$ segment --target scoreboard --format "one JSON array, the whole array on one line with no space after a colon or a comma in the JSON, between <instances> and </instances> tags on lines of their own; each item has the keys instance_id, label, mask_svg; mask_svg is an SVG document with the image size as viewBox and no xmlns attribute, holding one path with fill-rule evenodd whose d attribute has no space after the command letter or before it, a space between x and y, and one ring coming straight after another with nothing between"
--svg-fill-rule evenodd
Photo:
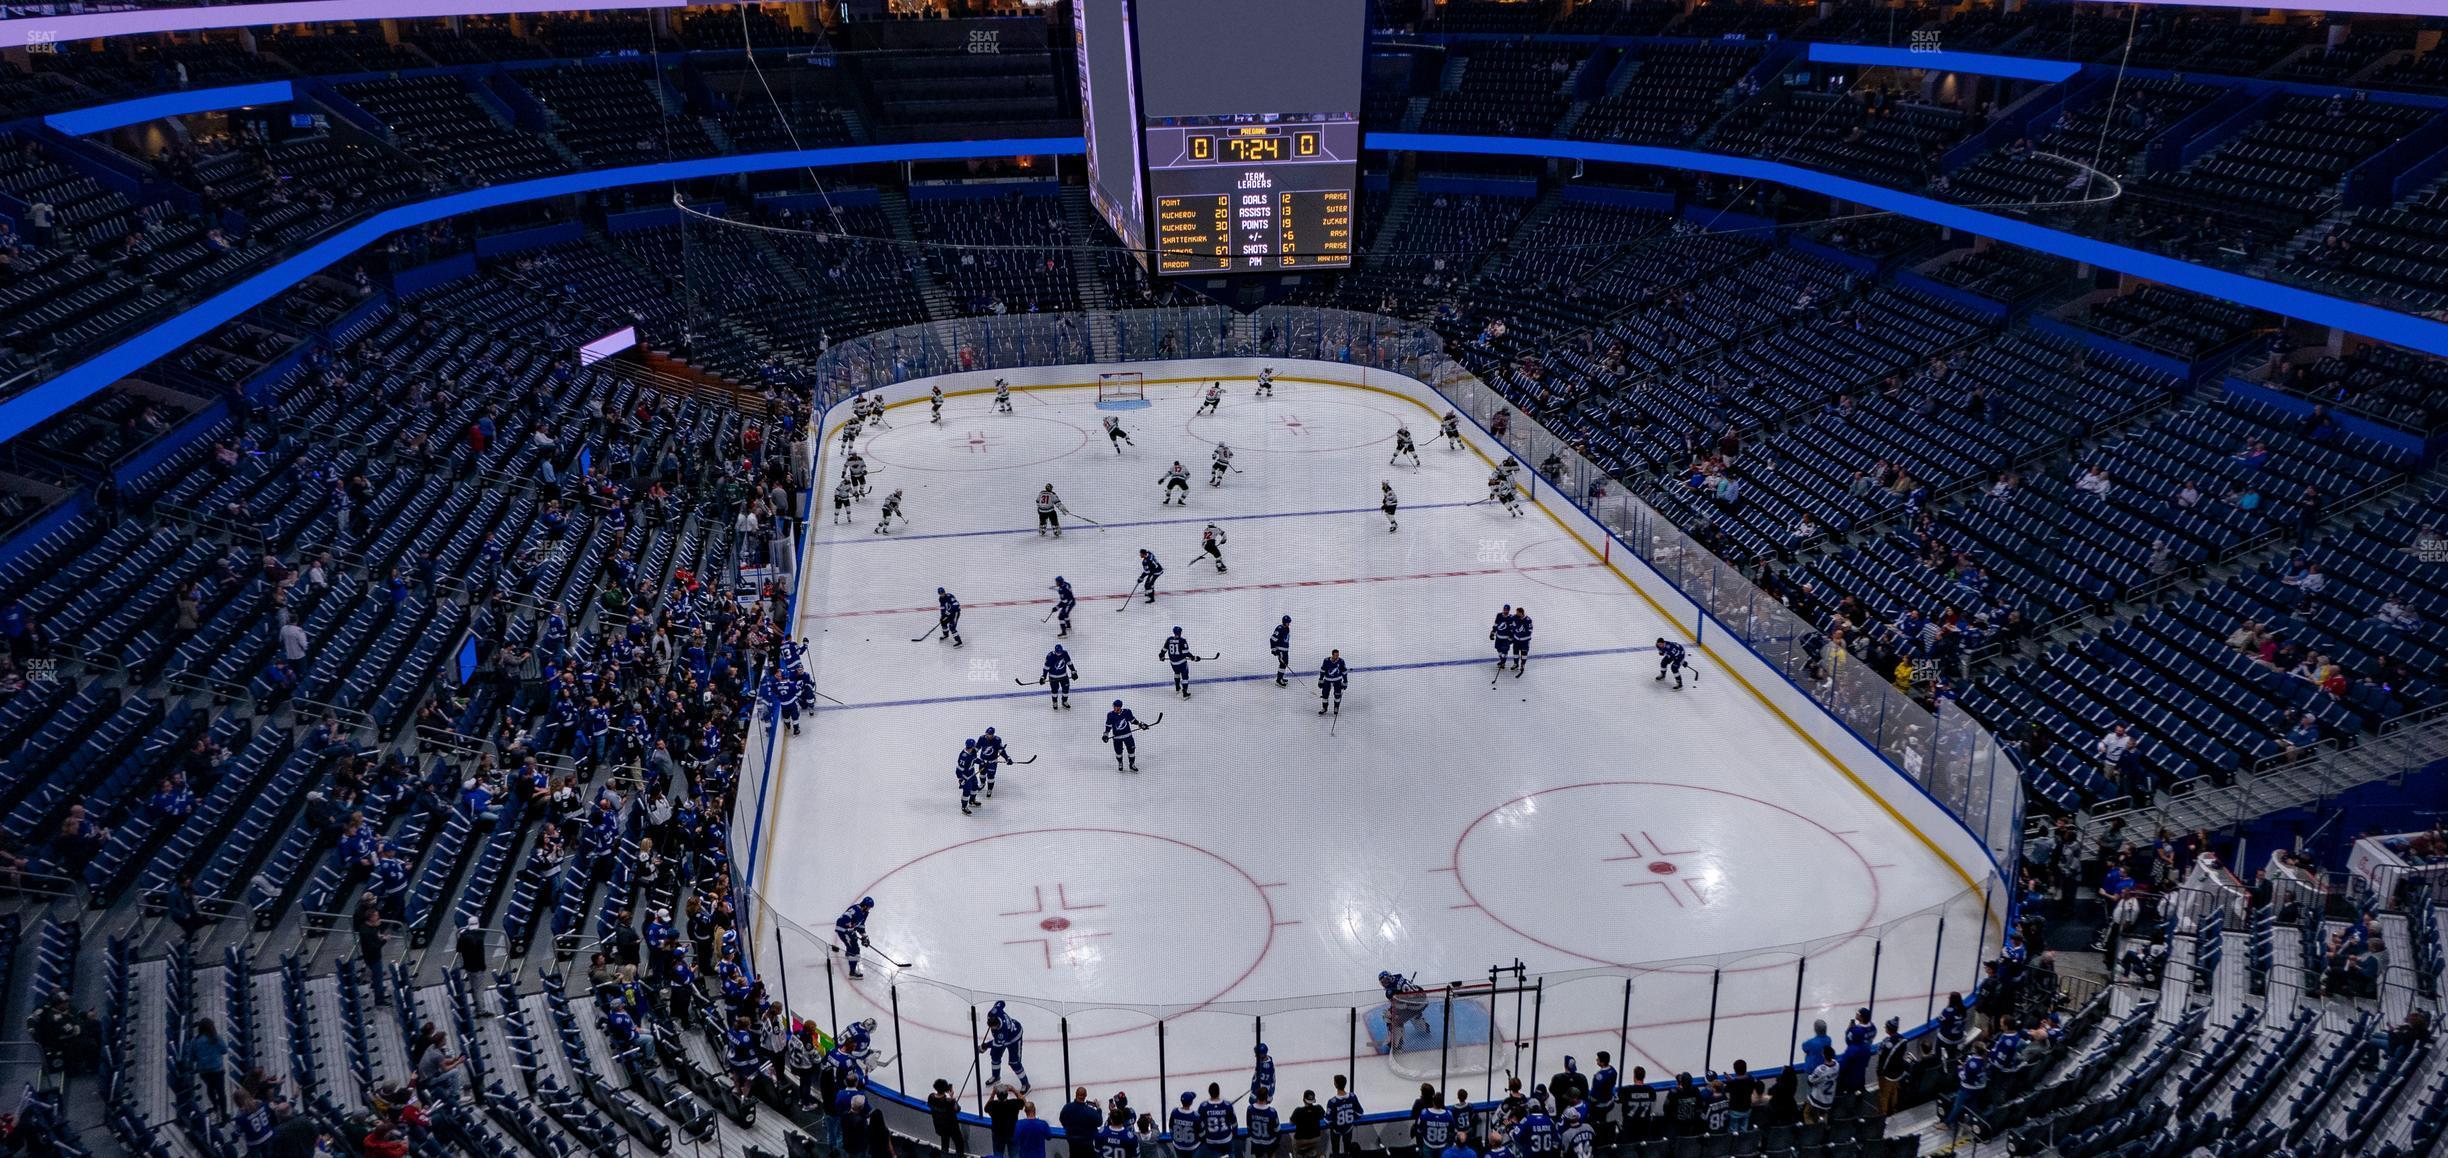
<instances>
[{"instance_id":1,"label":"scoreboard","mask_svg":"<svg viewBox=\"0 0 2448 1158\"><path fill-rule=\"evenodd\" d=\"M1159 274L1259 272L1349 266L1352 256L1354 191L1359 133L1356 120L1321 118L1273 123L1151 126L1145 136L1150 195L1154 205L1153 264Z\"/></svg>"},{"instance_id":2,"label":"scoreboard","mask_svg":"<svg viewBox=\"0 0 2448 1158\"><path fill-rule=\"evenodd\" d=\"M1261 273L1348 267L1353 256L1366 0L1074 0L1091 199L1110 225L1159 274Z\"/></svg>"}]
</instances>

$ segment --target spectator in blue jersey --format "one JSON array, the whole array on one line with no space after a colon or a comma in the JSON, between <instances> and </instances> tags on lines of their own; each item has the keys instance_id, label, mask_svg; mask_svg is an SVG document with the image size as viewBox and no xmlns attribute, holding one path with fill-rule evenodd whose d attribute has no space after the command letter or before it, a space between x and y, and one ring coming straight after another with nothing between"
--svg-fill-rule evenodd
<instances>
[{"instance_id":1,"label":"spectator in blue jersey","mask_svg":"<svg viewBox=\"0 0 2448 1158\"><path fill-rule=\"evenodd\" d=\"M1090 1098L1085 1086L1076 1087L1071 1100L1059 1111L1057 1120L1063 1130L1070 1158L1089 1158L1094 1152L1096 1131L1103 1123L1104 1115Z\"/></svg>"},{"instance_id":2,"label":"spectator in blue jersey","mask_svg":"<svg viewBox=\"0 0 2448 1158\"><path fill-rule=\"evenodd\" d=\"M1015 1125L1008 1150L1009 1158L1046 1158L1047 1144L1052 1138L1051 1125L1039 1118L1033 1101L1023 1101L1021 1108L1021 1116Z\"/></svg>"},{"instance_id":3,"label":"spectator in blue jersey","mask_svg":"<svg viewBox=\"0 0 2448 1158\"><path fill-rule=\"evenodd\" d=\"M1801 1043L1803 1071L1807 1073L1817 1068L1821 1061L1831 1056L1833 1045L1824 1019L1814 1020L1814 1035Z\"/></svg>"}]
</instances>

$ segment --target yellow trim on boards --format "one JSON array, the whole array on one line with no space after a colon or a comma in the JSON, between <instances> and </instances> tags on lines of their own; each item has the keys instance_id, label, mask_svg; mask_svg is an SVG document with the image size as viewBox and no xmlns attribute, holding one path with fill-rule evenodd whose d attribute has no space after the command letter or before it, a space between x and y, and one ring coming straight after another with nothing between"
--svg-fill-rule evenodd
<instances>
[{"instance_id":1,"label":"yellow trim on boards","mask_svg":"<svg viewBox=\"0 0 2448 1158\"><path fill-rule=\"evenodd\" d=\"M1694 644L1830 766L1947 866L1969 889L1981 893L1985 930L1992 908L1987 890L1971 873L1832 752L1693 633ZM1631 577L1539 499L1533 498L1531 504L1653 609L1665 622L1681 630L1673 614ZM1440 418L1428 404L1408 394L1367 383L1297 375L1278 375L1276 381L1361 389L1412 403L1433 418ZM761 825L769 834L758 860L756 880L766 883L774 845L774 822L787 781L787 776L776 778ZM1211 375L1144 379L1149 385L1256 380L1254 375ZM1015 392L1094 388L1094 381L1046 383L1010 387ZM836 423L828 428L816 454L819 469L839 428L846 423ZM751 946L761 943L761 918L766 905L759 904L757 925L752 927ZM992 387L947 392L946 398L992 393ZM1465 444L1494 470L1494 461L1474 442L1466 437ZM923 396L888 405L892 409L927 402L932 397ZM788 737L778 734L773 759L781 760ZM826 477L821 469L811 470L811 480ZM1392 371L1377 371L1397 377L1409 378Z\"/></svg>"}]
</instances>

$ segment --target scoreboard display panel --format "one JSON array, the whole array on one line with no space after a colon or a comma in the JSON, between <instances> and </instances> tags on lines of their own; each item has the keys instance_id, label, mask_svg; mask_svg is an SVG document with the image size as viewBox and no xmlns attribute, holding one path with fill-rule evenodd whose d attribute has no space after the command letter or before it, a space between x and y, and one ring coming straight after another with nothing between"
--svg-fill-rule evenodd
<instances>
[{"instance_id":1,"label":"scoreboard display panel","mask_svg":"<svg viewBox=\"0 0 2448 1158\"><path fill-rule=\"evenodd\" d=\"M1353 255L1367 0L1076 0L1074 12L1082 49L1082 96L1088 119L1090 192L1110 224L1160 274L1252 273L1346 267Z\"/></svg>"},{"instance_id":2,"label":"scoreboard display panel","mask_svg":"<svg viewBox=\"0 0 2448 1158\"><path fill-rule=\"evenodd\" d=\"M1359 128L1354 118L1322 117L1261 123L1180 124L1149 127L1146 134L1150 197L1154 206L1154 264L1160 274L1256 272L1349 266L1353 247L1353 198L1357 172Z\"/></svg>"}]
</instances>

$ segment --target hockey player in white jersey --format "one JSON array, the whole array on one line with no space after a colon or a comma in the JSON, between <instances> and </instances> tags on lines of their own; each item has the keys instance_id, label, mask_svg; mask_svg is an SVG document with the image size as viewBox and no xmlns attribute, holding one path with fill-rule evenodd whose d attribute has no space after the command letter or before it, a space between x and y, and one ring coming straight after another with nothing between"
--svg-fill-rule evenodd
<instances>
[{"instance_id":1,"label":"hockey player in white jersey","mask_svg":"<svg viewBox=\"0 0 2448 1158\"><path fill-rule=\"evenodd\" d=\"M1413 436L1406 424L1398 424L1393 453L1389 458L1389 465L1392 465L1408 454L1415 468L1422 464L1417 451Z\"/></svg>"},{"instance_id":2,"label":"hockey player in white jersey","mask_svg":"<svg viewBox=\"0 0 2448 1158\"><path fill-rule=\"evenodd\" d=\"M1272 397L1274 382L1274 370L1270 367L1262 367L1253 395L1260 397Z\"/></svg>"},{"instance_id":3,"label":"hockey player in white jersey","mask_svg":"<svg viewBox=\"0 0 2448 1158\"><path fill-rule=\"evenodd\" d=\"M1208 523L1202 532L1201 547L1202 555L1212 560L1216 571L1222 573L1228 570L1222 550L1227 541L1227 534L1214 523Z\"/></svg>"},{"instance_id":4,"label":"hockey player in white jersey","mask_svg":"<svg viewBox=\"0 0 2448 1158\"><path fill-rule=\"evenodd\" d=\"M1180 460L1174 460L1170 468L1160 477L1159 482L1164 498L1160 505L1176 504L1186 506L1187 502L1189 472Z\"/></svg>"},{"instance_id":5,"label":"hockey player in white jersey","mask_svg":"<svg viewBox=\"0 0 2448 1158\"><path fill-rule=\"evenodd\" d=\"M1014 412L1009 385L1006 380L999 378L995 380L994 391L994 404L997 413L1009 415Z\"/></svg>"},{"instance_id":6,"label":"hockey player in white jersey","mask_svg":"<svg viewBox=\"0 0 2448 1158\"><path fill-rule=\"evenodd\" d=\"M1103 427L1116 453L1120 454L1125 444L1134 444L1116 416L1108 415L1102 419Z\"/></svg>"},{"instance_id":7,"label":"hockey player in white jersey","mask_svg":"<svg viewBox=\"0 0 2448 1158\"><path fill-rule=\"evenodd\" d=\"M1458 414L1449 410L1440 420L1440 436L1447 440L1448 450L1461 449L1463 445Z\"/></svg>"},{"instance_id":8,"label":"hockey player in white jersey","mask_svg":"<svg viewBox=\"0 0 2448 1158\"><path fill-rule=\"evenodd\" d=\"M873 533L880 534L889 534L892 521L896 518L903 518L903 523L908 522L901 512L902 491L897 488L886 497L881 509L879 521Z\"/></svg>"},{"instance_id":9,"label":"hockey player in white jersey","mask_svg":"<svg viewBox=\"0 0 2448 1158\"><path fill-rule=\"evenodd\" d=\"M1397 531L1399 527L1397 515L1399 505L1397 496L1389 481L1381 481L1381 492L1380 507L1388 522L1389 533Z\"/></svg>"},{"instance_id":10,"label":"hockey player in white jersey","mask_svg":"<svg viewBox=\"0 0 2448 1158\"><path fill-rule=\"evenodd\" d=\"M942 413L945 397L943 390L939 383L931 387L930 396L930 422L934 424L942 424Z\"/></svg>"},{"instance_id":11,"label":"hockey player in white jersey","mask_svg":"<svg viewBox=\"0 0 2448 1158\"><path fill-rule=\"evenodd\" d=\"M850 485L846 479L837 482L832 494L833 522L837 525L852 521L851 507L852 502Z\"/></svg>"},{"instance_id":12,"label":"hockey player in white jersey","mask_svg":"<svg viewBox=\"0 0 2448 1158\"><path fill-rule=\"evenodd\" d=\"M1041 538L1050 532L1053 537L1061 537L1062 531L1059 515L1062 505L1062 501L1051 483L1046 483L1034 500L1038 523L1036 527Z\"/></svg>"},{"instance_id":13,"label":"hockey player in white jersey","mask_svg":"<svg viewBox=\"0 0 2448 1158\"><path fill-rule=\"evenodd\" d=\"M1228 445L1219 442L1211 455L1210 487L1220 487L1226 474L1233 469L1232 464L1234 453Z\"/></svg>"},{"instance_id":14,"label":"hockey player in white jersey","mask_svg":"<svg viewBox=\"0 0 2448 1158\"><path fill-rule=\"evenodd\" d=\"M1216 413L1222 397L1222 390L1220 382L1213 382L1207 389L1195 414L1199 416Z\"/></svg>"}]
</instances>

